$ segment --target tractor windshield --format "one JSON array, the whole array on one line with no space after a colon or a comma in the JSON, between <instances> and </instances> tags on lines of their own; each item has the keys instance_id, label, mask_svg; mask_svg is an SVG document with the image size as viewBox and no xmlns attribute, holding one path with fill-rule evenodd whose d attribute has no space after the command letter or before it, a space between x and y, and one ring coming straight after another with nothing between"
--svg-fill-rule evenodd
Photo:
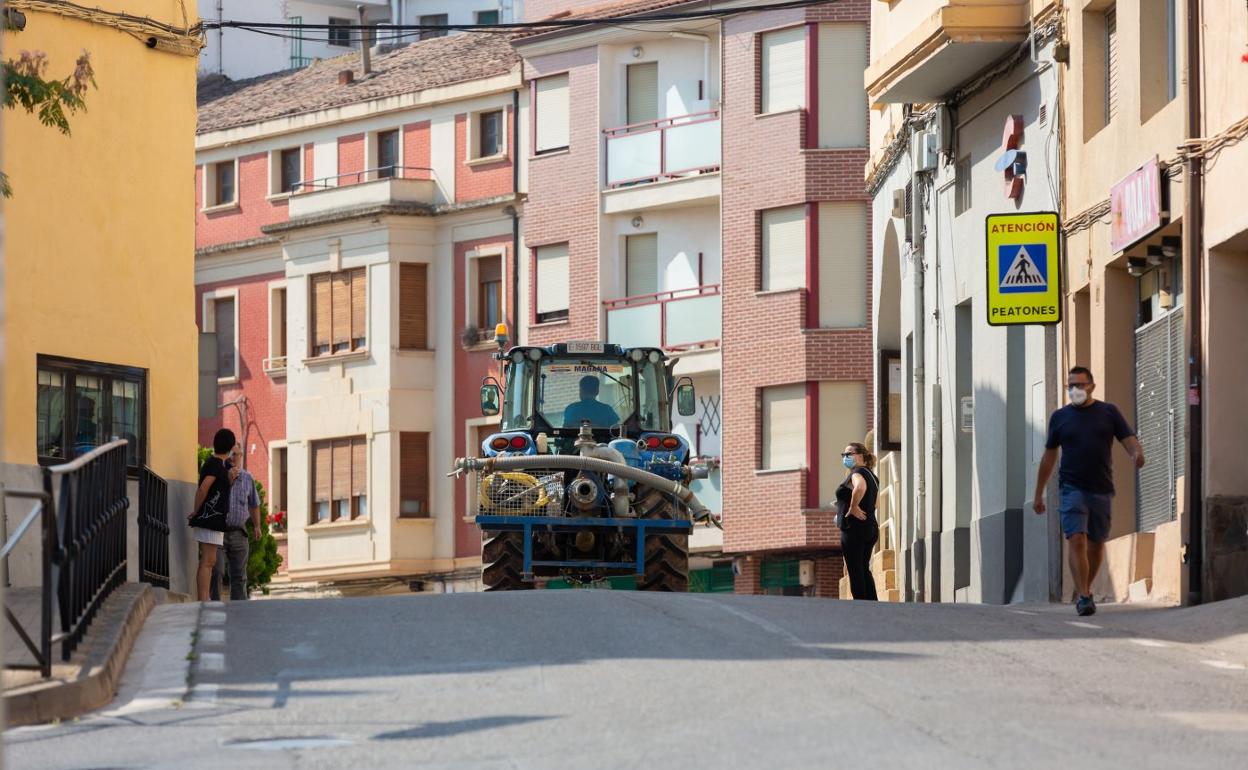
<instances>
[{"instance_id":1,"label":"tractor windshield","mask_svg":"<svg viewBox=\"0 0 1248 770\"><path fill-rule=\"evenodd\" d=\"M666 379L662 364L645 361L635 364L628 360L585 357L544 357L536 363L527 359L511 364L507 374L508 383L502 422L504 430L528 429L533 427L535 413L552 428L578 428L586 419L593 428L605 429L618 427L636 414L641 430L666 430L667 395L663 385Z\"/></svg>"}]
</instances>

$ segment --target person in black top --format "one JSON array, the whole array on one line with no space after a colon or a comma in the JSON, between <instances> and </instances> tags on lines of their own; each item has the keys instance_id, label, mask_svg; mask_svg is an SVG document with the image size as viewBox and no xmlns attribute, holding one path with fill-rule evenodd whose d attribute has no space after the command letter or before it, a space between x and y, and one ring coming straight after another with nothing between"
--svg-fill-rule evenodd
<instances>
[{"instance_id":1,"label":"person in black top","mask_svg":"<svg viewBox=\"0 0 1248 770\"><path fill-rule=\"evenodd\" d=\"M219 550L224 540L230 503L231 476L225 462L236 442L233 432L227 429L220 429L214 436L213 455L206 459L200 470L199 483L192 512L187 517L199 546L199 561L197 575L197 591L199 601L210 601L213 570Z\"/></svg>"},{"instance_id":2,"label":"person in black top","mask_svg":"<svg viewBox=\"0 0 1248 770\"><path fill-rule=\"evenodd\" d=\"M1060 453L1061 461L1059 472L1061 526L1069 545L1068 560L1076 585L1076 613L1081 616L1095 614L1096 608L1090 588L1103 560L1104 546L1111 528L1111 510L1114 491L1111 454L1115 438L1121 442L1137 468L1143 467L1145 460L1142 448L1134 432L1115 405L1092 398L1095 386L1091 370L1077 365L1068 373L1068 393L1071 403L1055 411L1050 418L1045 452L1040 462L1033 506L1036 514L1044 514L1047 509L1044 491Z\"/></svg>"},{"instance_id":3,"label":"person in black top","mask_svg":"<svg viewBox=\"0 0 1248 770\"><path fill-rule=\"evenodd\" d=\"M836 490L838 519L842 531L841 546L854 600L877 601L876 585L870 571L870 560L873 548L879 537L879 528L876 516L876 502L878 491L878 480L871 469L875 463L875 457L864 444L854 442L846 446L842 454L842 462L849 471L849 475Z\"/></svg>"}]
</instances>

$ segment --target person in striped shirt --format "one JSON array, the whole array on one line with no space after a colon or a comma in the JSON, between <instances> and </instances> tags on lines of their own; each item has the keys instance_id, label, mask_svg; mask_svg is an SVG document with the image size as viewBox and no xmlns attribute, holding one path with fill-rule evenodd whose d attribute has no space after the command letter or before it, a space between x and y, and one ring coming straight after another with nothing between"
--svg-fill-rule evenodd
<instances>
[{"instance_id":1,"label":"person in striped shirt","mask_svg":"<svg viewBox=\"0 0 1248 770\"><path fill-rule=\"evenodd\" d=\"M242 467L242 447L236 443L227 462L231 482L229 511L226 517L223 550L228 567L231 600L248 600L247 579L247 567L249 556L249 540L245 525L250 521L254 535L259 538L261 531L259 500L254 477ZM211 588L211 599L219 601L221 577L225 570L220 558L216 560Z\"/></svg>"}]
</instances>

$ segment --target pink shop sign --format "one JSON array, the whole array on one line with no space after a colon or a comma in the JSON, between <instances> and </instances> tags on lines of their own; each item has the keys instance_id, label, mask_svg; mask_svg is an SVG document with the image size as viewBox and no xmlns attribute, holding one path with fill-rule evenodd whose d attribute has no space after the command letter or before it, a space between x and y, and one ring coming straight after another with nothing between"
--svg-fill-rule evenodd
<instances>
[{"instance_id":1,"label":"pink shop sign","mask_svg":"<svg viewBox=\"0 0 1248 770\"><path fill-rule=\"evenodd\" d=\"M1160 188L1161 181L1158 161L1155 155L1151 160L1130 173L1112 187L1110 193L1111 215L1111 252L1117 253L1146 237L1162 225L1161 193Z\"/></svg>"}]
</instances>

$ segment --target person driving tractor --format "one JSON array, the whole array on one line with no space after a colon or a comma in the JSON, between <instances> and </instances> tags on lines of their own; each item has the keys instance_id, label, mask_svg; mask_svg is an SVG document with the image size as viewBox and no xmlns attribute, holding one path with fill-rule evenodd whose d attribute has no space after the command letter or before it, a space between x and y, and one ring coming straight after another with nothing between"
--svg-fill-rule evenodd
<instances>
[{"instance_id":1,"label":"person driving tractor","mask_svg":"<svg viewBox=\"0 0 1248 770\"><path fill-rule=\"evenodd\" d=\"M613 427L619 423L619 416L613 408L597 399L600 391L600 382L596 376L588 375L579 380L580 400L570 403L565 409L563 419L563 427L577 427L584 421L588 421L594 427Z\"/></svg>"}]
</instances>

